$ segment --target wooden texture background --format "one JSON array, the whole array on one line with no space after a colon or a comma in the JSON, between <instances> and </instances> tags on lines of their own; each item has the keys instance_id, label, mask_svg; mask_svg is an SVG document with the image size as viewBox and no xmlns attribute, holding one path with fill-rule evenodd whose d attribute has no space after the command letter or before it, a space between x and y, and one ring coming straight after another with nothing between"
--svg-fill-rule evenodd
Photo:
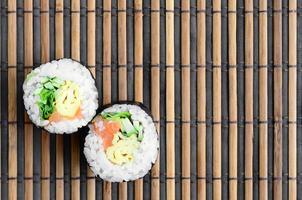
<instances>
[{"instance_id":1,"label":"wooden texture background","mask_svg":"<svg viewBox=\"0 0 302 200\"><path fill-rule=\"evenodd\" d=\"M172 199L215 199L248 199L277 199L302 199L302 134L302 108L302 0L21 0L0 0L0 43L1 87L0 122L1 177L0 198L4 200L30 199L73 199L107 199ZM63 57L78 60L93 73L99 93L99 105L124 100L143 102L151 111L160 137L160 155L152 170L144 178L128 183L110 183L94 177L87 164L82 151L87 129L83 129L72 135L52 135L32 125L24 109L22 97L22 86L26 73L43 63Z\"/></svg>"}]
</instances>

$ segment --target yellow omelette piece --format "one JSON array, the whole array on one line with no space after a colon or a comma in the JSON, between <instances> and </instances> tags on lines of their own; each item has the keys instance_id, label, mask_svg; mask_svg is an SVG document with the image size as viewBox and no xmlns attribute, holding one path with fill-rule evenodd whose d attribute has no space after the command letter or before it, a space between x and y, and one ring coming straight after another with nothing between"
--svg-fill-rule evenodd
<instances>
[{"instance_id":1,"label":"yellow omelette piece","mask_svg":"<svg viewBox=\"0 0 302 200\"><path fill-rule=\"evenodd\" d=\"M75 116L80 106L79 89L78 85L71 81L68 80L64 82L66 83L60 87L56 96L56 99L55 103L56 107L55 107L57 112L61 115L65 117L71 117Z\"/></svg>"},{"instance_id":2,"label":"yellow omelette piece","mask_svg":"<svg viewBox=\"0 0 302 200\"><path fill-rule=\"evenodd\" d=\"M119 132L115 134L112 143L113 145L107 148L106 151L107 158L113 163L119 165L120 165L131 162L132 161L134 157L133 156L135 150L139 147L139 143L137 140L136 136L134 135L128 138L123 138L123 139L119 137L120 133Z\"/></svg>"}]
</instances>

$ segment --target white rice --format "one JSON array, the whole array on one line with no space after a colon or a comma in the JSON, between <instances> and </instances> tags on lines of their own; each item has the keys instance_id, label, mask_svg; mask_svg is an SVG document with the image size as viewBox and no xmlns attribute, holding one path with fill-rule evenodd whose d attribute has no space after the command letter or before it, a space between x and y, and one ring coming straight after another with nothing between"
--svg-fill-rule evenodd
<instances>
[{"instance_id":1,"label":"white rice","mask_svg":"<svg viewBox=\"0 0 302 200\"><path fill-rule=\"evenodd\" d=\"M134 158L132 162L122 165L116 165L109 161L106 156L102 143L102 139L94 133L93 129L90 128L89 134L87 135L84 146L84 153L89 164L91 168L95 175L107 181L114 182L131 181L142 177L148 173L151 168L153 163L155 163L158 153L159 144L158 137L155 126L151 117L142 109L138 105L120 104L116 104L102 111L103 112L107 112L130 111L132 120L137 120L142 124L143 128L143 139L138 150L134 154Z\"/></svg>"},{"instance_id":2,"label":"white rice","mask_svg":"<svg viewBox=\"0 0 302 200\"><path fill-rule=\"evenodd\" d=\"M95 82L90 73L89 70L79 63L70 59L60 59L44 64L30 72L35 74L30 78L26 79L23 85L24 94L23 98L25 107L30 118L32 122L38 126L45 128L48 132L55 133L72 133L77 131L81 126L86 126L89 121L95 116L98 105L98 94L97 90L95 86ZM50 122L41 118L40 115L39 108L36 102L40 99L39 95L34 95L34 91L41 86L41 81L45 76L53 77L57 77L63 80L71 80L79 86L79 95L81 98L81 107L80 107L83 118L79 119L69 120L57 122Z\"/></svg>"}]
</instances>

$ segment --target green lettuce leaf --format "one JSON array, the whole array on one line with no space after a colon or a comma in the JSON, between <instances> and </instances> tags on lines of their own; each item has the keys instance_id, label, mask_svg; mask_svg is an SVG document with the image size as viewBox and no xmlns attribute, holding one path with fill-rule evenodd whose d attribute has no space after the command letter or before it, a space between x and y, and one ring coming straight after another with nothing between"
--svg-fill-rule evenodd
<instances>
[{"instance_id":1,"label":"green lettuce leaf","mask_svg":"<svg viewBox=\"0 0 302 200\"><path fill-rule=\"evenodd\" d=\"M39 95L40 99L37 103L40 113L40 117L43 119L48 119L55 109L55 98L57 93L57 89L62 85L64 84L64 81L56 77L50 78L52 77L46 77L42 79L41 84L42 82L42 87L39 88L35 90L35 94L38 95Z\"/></svg>"}]
</instances>

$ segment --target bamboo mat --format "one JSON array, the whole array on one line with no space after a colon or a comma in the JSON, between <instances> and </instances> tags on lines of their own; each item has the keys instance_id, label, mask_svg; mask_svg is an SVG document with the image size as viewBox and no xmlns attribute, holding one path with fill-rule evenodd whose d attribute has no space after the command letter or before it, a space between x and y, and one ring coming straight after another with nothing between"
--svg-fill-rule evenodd
<instances>
[{"instance_id":1,"label":"bamboo mat","mask_svg":"<svg viewBox=\"0 0 302 200\"><path fill-rule=\"evenodd\" d=\"M200 199L233 199L261 199L302 199L302 135L302 113L302 0L126 0L0 0L0 35L1 87L0 122L1 177L0 197L4 200L27 199L90 199ZM63 57L72 58L87 66L95 78L99 94L99 105L124 100L143 102L151 111L160 137L160 156L150 172L143 178L133 182L123 183L110 183L94 177L87 164L82 151L87 129L83 129L72 135L52 135L32 125L24 109L22 97L22 86L25 76L31 69L43 63Z\"/></svg>"}]
</instances>

